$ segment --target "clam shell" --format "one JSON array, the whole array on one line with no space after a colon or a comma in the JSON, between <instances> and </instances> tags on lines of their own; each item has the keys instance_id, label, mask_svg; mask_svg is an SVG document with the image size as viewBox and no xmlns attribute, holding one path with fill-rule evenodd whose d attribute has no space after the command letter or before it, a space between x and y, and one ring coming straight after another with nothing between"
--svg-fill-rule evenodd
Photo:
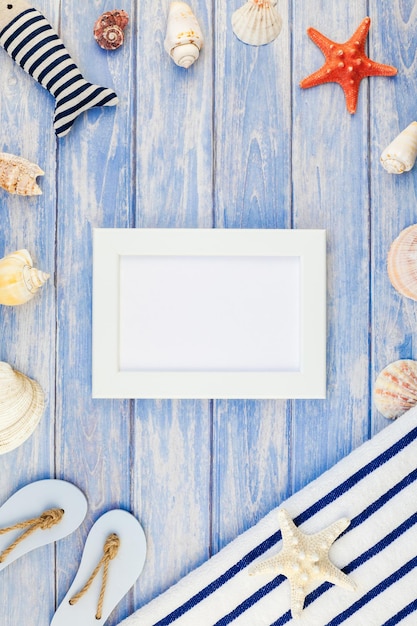
<instances>
[{"instance_id":1,"label":"clam shell","mask_svg":"<svg viewBox=\"0 0 417 626\"><path fill-rule=\"evenodd\" d=\"M374 387L374 402L379 412L387 418L393 419L398 417L417 404L417 361L411 360L398 360L388 365L377 377Z\"/></svg>"},{"instance_id":2,"label":"clam shell","mask_svg":"<svg viewBox=\"0 0 417 626\"><path fill-rule=\"evenodd\" d=\"M412 225L401 232L391 245L388 255L387 264L389 278L393 286L400 294L417 301L417 225Z\"/></svg>"},{"instance_id":3,"label":"clam shell","mask_svg":"<svg viewBox=\"0 0 417 626\"><path fill-rule=\"evenodd\" d=\"M123 10L112 10L104 13L95 21L93 33L95 39L101 48L108 50L115 50L124 44L124 31L129 21L129 15Z\"/></svg>"},{"instance_id":4,"label":"clam shell","mask_svg":"<svg viewBox=\"0 0 417 626\"><path fill-rule=\"evenodd\" d=\"M282 19L276 8L276 0L250 0L232 14L232 27L235 34L241 41L247 44L257 46L269 43L279 36L282 26Z\"/></svg>"},{"instance_id":5,"label":"clam shell","mask_svg":"<svg viewBox=\"0 0 417 626\"><path fill-rule=\"evenodd\" d=\"M382 153L380 159L382 165L390 174L399 174L411 170L414 165L417 155L417 122L414 121L396 137Z\"/></svg>"},{"instance_id":6,"label":"clam shell","mask_svg":"<svg viewBox=\"0 0 417 626\"><path fill-rule=\"evenodd\" d=\"M0 186L11 194L15 194L29 196L43 194L36 182L36 177L44 175L44 171L37 165L22 157L7 153L0 152Z\"/></svg>"},{"instance_id":7,"label":"clam shell","mask_svg":"<svg viewBox=\"0 0 417 626\"><path fill-rule=\"evenodd\" d=\"M0 455L8 452L19 446L31 435L41 419L45 406L44 394L39 384L11 367L8 363L0 362Z\"/></svg>"},{"instance_id":8,"label":"clam shell","mask_svg":"<svg viewBox=\"0 0 417 626\"><path fill-rule=\"evenodd\" d=\"M23 249L10 254L0 260L0 304L11 306L25 303L32 299L41 286L47 281L50 275L32 267L32 260L28 251Z\"/></svg>"},{"instance_id":9,"label":"clam shell","mask_svg":"<svg viewBox=\"0 0 417 626\"><path fill-rule=\"evenodd\" d=\"M171 3L168 16L166 36L164 42L164 48L178 66L188 69L199 57L200 50L203 46L203 35L198 22L190 6L184 2L175 1Z\"/></svg>"}]
</instances>

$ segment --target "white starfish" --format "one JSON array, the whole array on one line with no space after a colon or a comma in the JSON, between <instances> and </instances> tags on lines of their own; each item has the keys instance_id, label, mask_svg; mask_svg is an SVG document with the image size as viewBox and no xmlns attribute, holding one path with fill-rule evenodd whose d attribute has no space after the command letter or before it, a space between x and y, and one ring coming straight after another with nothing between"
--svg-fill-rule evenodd
<instances>
[{"instance_id":1,"label":"white starfish","mask_svg":"<svg viewBox=\"0 0 417 626\"><path fill-rule=\"evenodd\" d=\"M278 512L282 537L283 549L275 556L258 564L251 568L250 575L271 572L284 575L290 581L291 597L291 613L293 618L297 618L301 615L307 593L307 588L314 580L327 581L336 585L353 590L357 589L356 584L330 561L328 554L331 546L340 534L349 526L350 522L347 518L342 518L320 532L312 535L307 535L297 528L286 510L282 509Z\"/></svg>"}]
</instances>

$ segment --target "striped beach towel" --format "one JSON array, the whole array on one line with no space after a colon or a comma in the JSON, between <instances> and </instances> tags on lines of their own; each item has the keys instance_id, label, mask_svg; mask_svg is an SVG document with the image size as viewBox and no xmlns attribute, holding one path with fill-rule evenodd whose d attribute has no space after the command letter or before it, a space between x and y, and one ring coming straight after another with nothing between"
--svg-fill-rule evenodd
<instances>
[{"instance_id":1,"label":"striped beach towel","mask_svg":"<svg viewBox=\"0 0 417 626\"><path fill-rule=\"evenodd\" d=\"M302 626L372 626L417 625L417 408L411 410L314 481L284 502L253 527L244 533L204 564L161 595L122 622L123 626L225 626L232 623L241 626L280 626L294 622ZM290 610L290 587L288 579L281 575L267 574L248 575L252 565L277 554L283 548L277 513L280 508L286 509L298 527L305 533L316 533L343 517L350 519L350 525L331 547L329 555L332 562L357 584L356 592L324 582L312 587L306 597L304 609L299 619L293 621Z\"/></svg>"},{"instance_id":2,"label":"striped beach towel","mask_svg":"<svg viewBox=\"0 0 417 626\"><path fill-rule=\"evenodd\" d=\"M10 21L0 32L0 44L13 59L19 65L53 95L56 100L54 127L57 136L62 137L69 132L76 118L83 112L93 107L100 106L115 106L118 101L116 94L110 89L89 83L85 80L60 39L43 15L34 8L28 8L12 17Z\"/></svg>"}]
</instances>

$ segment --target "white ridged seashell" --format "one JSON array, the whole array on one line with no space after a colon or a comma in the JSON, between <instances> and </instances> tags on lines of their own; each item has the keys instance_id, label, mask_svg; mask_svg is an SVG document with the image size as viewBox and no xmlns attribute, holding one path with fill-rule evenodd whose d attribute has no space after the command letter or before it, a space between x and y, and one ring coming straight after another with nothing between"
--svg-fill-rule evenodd
<instances>
[{"instance_id":1,"label":"white ridged seashell","mask_svg":"<svg viewBox=\"0 0 417 626\"><path fill-rule=\"evenodd\" d=\"M232 27L235 34L241 41L247 44L257 46L269 43L279 36L282 26L282 19L276 7L276 0L250 0L232 14Z\"/></svg>"},{"instance_id":2,"label":"white ridged seashell","mask_svg":"<svg viewBox=\"0 0 417 626\"><path fill-rule=\"evenodd\" d=\"M392 174L399 174L411 170L414 165L417 155L417 122L414 121L397 136L381 154L380 160L385 170Z\"/></svg>"},{"instance_id":3,"label":"white ridged seashell","mask_svg":"<svg viewBox=\"0 0 417 626\"><path fill-rule=\"evenodd\" d=\"M32 299L38 290L48 279L50 275L32 267L32 260L28 251L23 249L10 254L0 260L0 304L11 306L18 305L25 303Z\"/></svg>"},{"instance_id":4,"label":"white ridged seashell","mask_svg":"<svg viewBox=\"0 0 417 626\"><path fill-rule=\"evenodd\" d=\"M33 163L22 157L7 153L0 152L0 186L11 194L25 195L30 196L43 194L36 182L36 177L44 175L44 172L37 164Z\"/></svg>"},{"instance_id":5,"label":"white ridged seashell","mask_svg":"<svg viewBox=\"0 0 417 626\"><path fill-rule=\"evenodd\" d=\"M391 419L395 419L417 404L417 361L411 360L399 360L390 364L380 372L376 380L374 387L374 398L375 404L380 413L385 417Z\"/></svg>"},{"instance_id":6,"label":"white ridged seashell","mask_svg":"<svg viewBox=\"0 0 417 626\"><path fill-rule=\"evenodd\" d=\"M0 362L0 455L11 451L23 443L33 432L39 422L44 410L44 394L39 384L11 367L8 363Z\"/></svg>"},{"instance_id":7,"label":"white ridged seashell","mask_svg":"<svg viewBox=\"0 0 417 626\"><path fill-rule=\"evenodd\" d=\"M402 231L391 245L388 255L387 263L388 275L393 287L401 294L413 300L417 301L417 225L412 225Z\"/></svg>"},{"instance_id":8,"label":"white ridged seashell","mask_svg":"<svg viewBox=\"0 0 417 626\"><path fill-rule=\"evenodd\" d=\"M184 2L174 1L170 6L167 24L166 36L164 42L164 48L178 66L188 69L198 58L201 49L203 45L203 35L198 22L190 6Z\"/></svg>"}]
</instances>

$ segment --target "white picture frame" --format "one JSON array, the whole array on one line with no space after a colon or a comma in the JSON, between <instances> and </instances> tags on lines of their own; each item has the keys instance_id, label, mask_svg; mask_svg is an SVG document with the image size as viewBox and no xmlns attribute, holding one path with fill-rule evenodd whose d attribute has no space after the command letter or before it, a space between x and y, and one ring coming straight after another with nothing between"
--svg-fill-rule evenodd
<instances>
[{"instance_id":1,"label":"white picture frame","mask_svg":"<svg viewBox=\"0 0 417 626\"><path fill-rule=\"evenodd\" d=\"M93 262L93 338L92 389L94 398L245 399L326 398L326 239L324 230L230 229L94 229Z\"/></svg>"}]
</instances>

